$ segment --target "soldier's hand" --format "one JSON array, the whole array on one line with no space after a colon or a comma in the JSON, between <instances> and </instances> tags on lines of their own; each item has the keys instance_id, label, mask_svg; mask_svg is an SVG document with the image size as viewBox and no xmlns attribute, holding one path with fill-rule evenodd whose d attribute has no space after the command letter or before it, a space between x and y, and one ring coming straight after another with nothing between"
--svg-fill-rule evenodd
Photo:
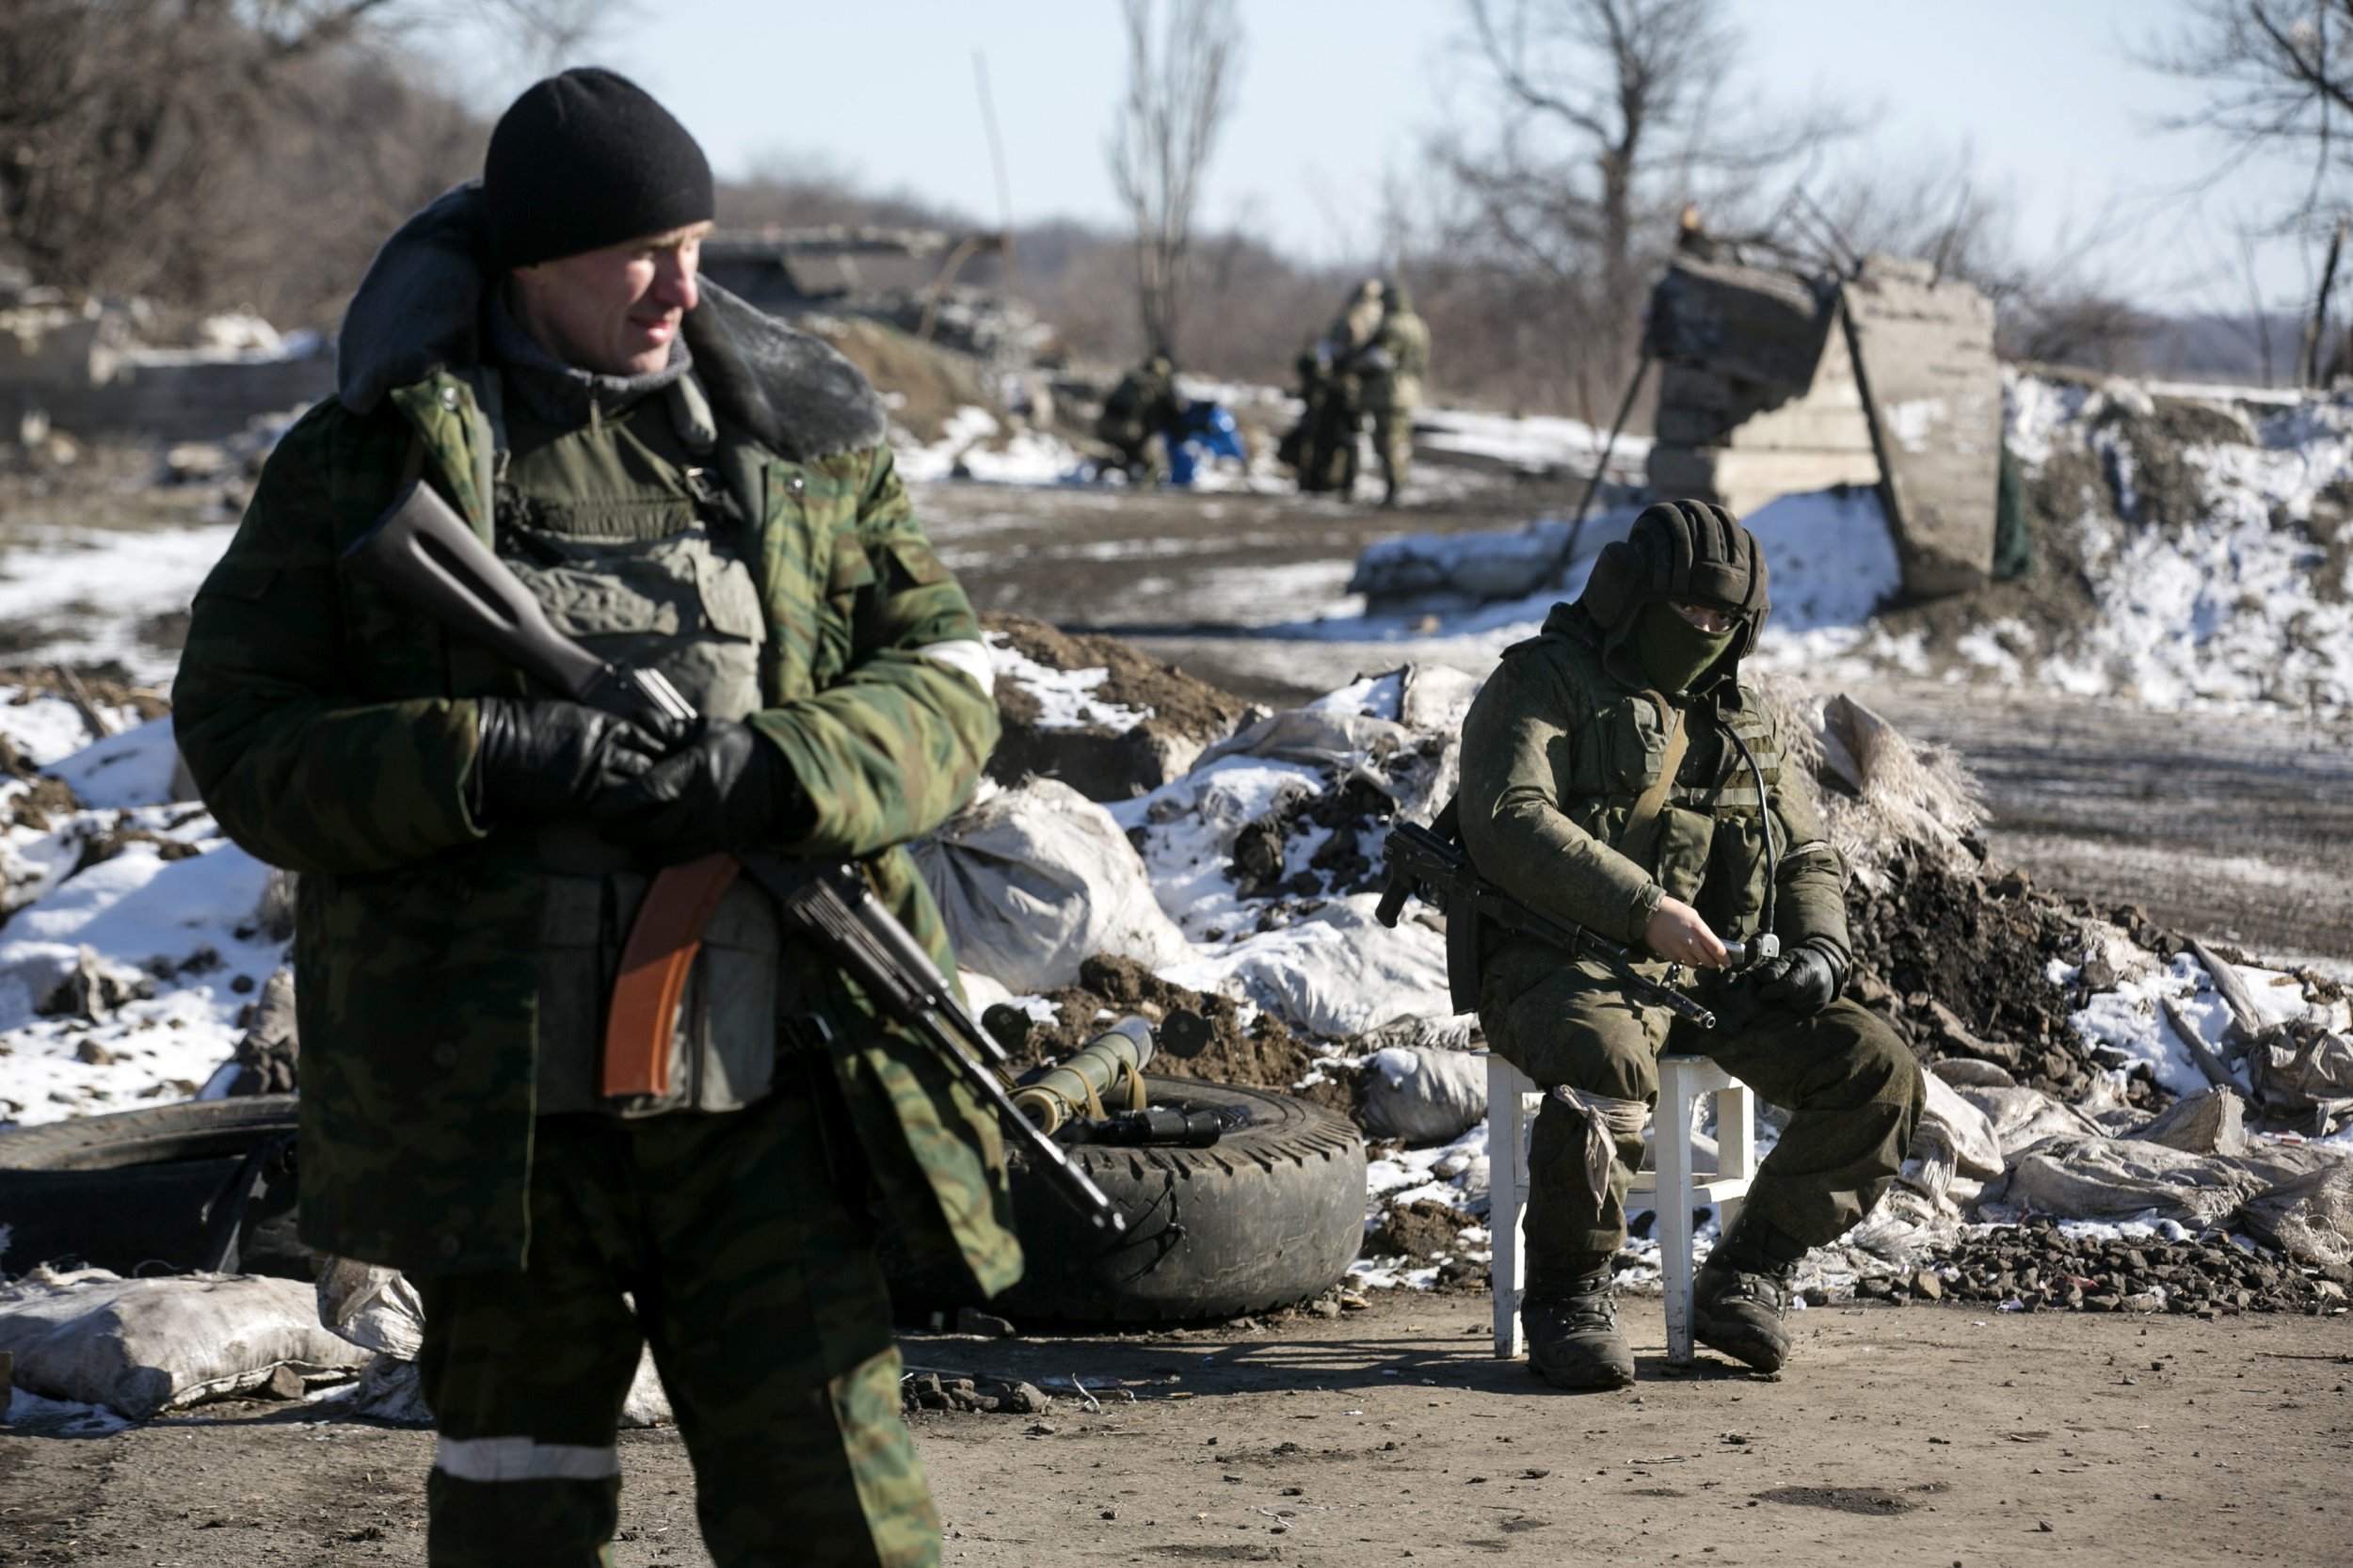
<instances>
[{"instance_id":1,"label":"soldier's hand","mask_svg":"<svg viewBox=\"0 0 2353 1568\"><path fill-rule=\"evenodd\" d=\"M1754 978L1755 996L1762 1002L1783 1006L1800 1016L1809 1016L1825 1009L1843 988L1845 966L1837 953L1818 938L1808 938L1761 968Z\"/></svg>"},{"instance_id":2,"label":"soldier's hand","mask_svg":"<svg viewBox=\"0 0 2353 1568\"><path fill-rule=\"evenodd\" d=\"M1649 920L1644 931L1644 942L1658 957L1695 968L1722 968L1729 964L1729 953L1721 941L1692 906L1673 897L1666 897Z\"/></svg>"},{"instance_id":3,"label":"soldier's hand","mask_svg":"<svg viewBox=\"0 0 2353 1568\"><path fill-rule=\"evenodd\" d=\"M808 827L808 808L806 795L778 746L741 723L711 720L694 740L602 800L595 816L607 836L664 865L800 836Z\"/></svg>"},{"instance_id":4,"label":"soldier's hand","mask_svg":"<svg viewBox=\"0 0 2353 1568\"><path fill-rule=\"evenodd\" d=\"M471 780L475 798L491 818L580 815L606 792L644 775L670 747L670 740L625 719L576 702L486 697L478 699L477 751Z\"/></svg>"}]
</instances>

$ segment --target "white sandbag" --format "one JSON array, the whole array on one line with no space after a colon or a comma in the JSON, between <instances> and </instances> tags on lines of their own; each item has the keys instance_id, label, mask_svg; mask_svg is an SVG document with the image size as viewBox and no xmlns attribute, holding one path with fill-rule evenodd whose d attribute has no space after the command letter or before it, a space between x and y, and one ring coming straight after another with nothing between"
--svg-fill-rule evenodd
<instances>
[{"instance_id":1,"label":"white sandbag","mask_svg":"<svg viewBox=\"0 0 2353 1568\"><path fill-rule=\"evenodd\" d=\"M370 1354L320 1327L313 1288L299 1282L274 1278L200 1274L129 1280L95 1268L64 1273L42 1268L0 1289L0 1351L13 1354L15 1383L46 1398L102 1406L134 1419L259 1387L283 1366L323 1369L360 1368Z\"/></svg>"},{"instance_id":2,"label":"white sandbag","mask_svg":"<svg viewBox=\"0 0 2353 1568\"><path fill-rule=\"evenodd\" d=\"M1365 1121L1374 1134L1398 1138L1412 1145L1449 1143L1485 1118L1487 1060L1483 1054L1435 1048L1389 1047L1375 1053L1366 1065Z\"/></svg>"},{"instance_id":3,"label":"white sandbag","mask_svg":"<svg viewBox=\"0 0 2353 1568\"><path fill-rule=\"evenodd\" d=\"M985 792L935 833L912 845L916 861L940 907L960 966L1000 981L1015 994L1040 992L1077 982L1081 961L1099 952L1132 958L1155 968L1184 958L1188 951L1183 936L1159 906L1141 858L1106 809L1058 780L1032 778L1016 787Z\"/></svg>"},{"instance_id":4,"label":"white sandbag","mask_svg":"<svg viewBox=\"0 0 2353 1568\"><path fill-rule=\"evenodd\" d=\"M2088 1116L2039 1090L2021 1085L2000 1086L1958 1085L1953 1092L1985 1114L2005 1160L2048 1137L2074 1134L2103 1135L2105 1129Z\"/></svg>"},{"instance_id":5,"label":"white sandbag","mask_svg":"<svg viewBox=\"0 0 2353 1568\"><path fill-rule=\"evenodd\" d=\"M1941 1153L1948 1158L1951 1170L1960 1176L1983 1181L2001 1176L2005 1167L2001 1146L1986 1113L1933 1073L1923 1075L1927 1085L1926 1106L1909 1152L1912 1157L1929 1160Z\"/></svg>"},{"instance_id":6,"label":"white sandbag","mask_svg":"<svg viewBox=\"0 0 2353 1568\"><path fill-rule=\"evenodd\" d=\"M1399 722L1354 712L1304 709L1275 712L1227 739L1205 748L1189 771L1198 774L1224 758L1240 755L1328 767L1347 766L1379 746L1391 748L1411 743L1412 733Z\"/></svg>"},{"instance_id":7,"label":"white sandbag","mask_svg":"<svg viewBox=\"0 0 2353 1568\"><path fill-rule=\"evenodd\" d=\"M418 1371L412 1360L383 1353L371 1361L349 1390L329 1396L340 1412L406 1426L424 1427L432 1425L431 1412L422 1391ZM622 1428L642 1428L674 1424L674 1415L648 1350L645 1350L625 1401L619 1423Z\"/></svg>"},{"instance_id":8,"label":"white sandbag","mask_svg":"<svg viewBox=\"0 0 2353 1568\"><path fill-rule=\"evenodd\" d=\"M413 1360L421 1346L424 1312L420 1295L398 1271L338 1257L330 1260L315 1284L319 1322L329 1332L361 1349L389 1354L402 1360Z\"/></svg>"},{"instance_id":9,"label":"white sandbag","mask_svg":"<svg viewBox=\"0 0 2353 1568\"><path fill-rule=\"evenodd\" d=\"M1451 1011L1443 936L1414 920L1401 920L1395 929L1382 925L1373 915L1378 896L1367 892L1331 901L1293 924L1256 935L1229 952L1164 968L1160 977L1190 988L1242 996L1298 1028L1327 1038L1358 1035L1409 1015L1449 1015Z\"/></svg>"}]
</instances>

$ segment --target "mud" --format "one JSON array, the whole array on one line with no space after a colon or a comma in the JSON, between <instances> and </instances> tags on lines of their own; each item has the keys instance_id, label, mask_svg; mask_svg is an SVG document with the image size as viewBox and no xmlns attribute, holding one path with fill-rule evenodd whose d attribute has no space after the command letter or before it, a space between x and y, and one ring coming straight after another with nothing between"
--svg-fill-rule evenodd
<instances>
[{"instance_id":1,"label":"mud","mask_svg":"<svg viewBox=\"0 0 2353 1568\"><path fill-rule=\"evenodd\" d=\"M1404 1257L1419 1262L1460 1256L1464 1249L1459 1238L1461 1230L1481 1224L1477 1218L1437 1199L1427 1198L1389 1208L1368 1234L1362 1251L1367 1257Z\"/></svg>"},{"instance_id":2,"label":"mud","mask_svg":"<svg viewBox=\"0 0 2353 1568\"><path fill-rule=\"evenodd\" d=\"M2081 928L2065 908L2035 888L2022 873L1981 878L1957 874L1933 858L1903 855L1887 862L1887 888L1875 893L1857 883L1849 890L1849 926L1856 952L1855 991L1927 1060L1956 1054L1997 1063L2019 1080L2072 1101L2089 1088L2091 1074L2103 1066L2068 1021L2083 1000L2045 977L2052 960L2080 965L2087 952ZM2143 1077L2136 1104L2158 1091Z\"/></svg>"},{"instance_id":3,"label":"mud","mask_svg":"<svg viewBox=\"0 0 2353 1568\"><path fill-rule=\"evenodd\" d=\"M1102 705L1148 712L1144 721L1120 730L1101 723L1049 728L1040 727L1041 704L1018 680L1000 679L996 691L1003 732L988 764L991 776L1011 785L1029 774L1058 777L1095 800L1117 800L1156 788L1182 772L1206 744L1229 735L1250 708L1245 701L1184 673L1116 638L1098 634L1069 634L1030 616L993 611L982 616L984 629L1020 655L1055 670L1103 669L1105 674L1093 692Z\"/></svg>"},{"instance_id":4,"label":"mud","mask_svg":"<svg viewBox=\"0 0 2353 1568\"><path fill-rule=\"evenodd\" d=\"M1198 1013L1210 1026L1210 1041L1189 1060L1170 1054L1156 1056L1149 1070L1159 1074L1290 1092L1322 1065L1312 1046L1271 1015L1261 1014L1245 1025L1241 1004L1225 996L1201 993L1160 979L1135 960L1101 953L1082 963L1080 983L1046 994L1059 1013L1055 1024L1034 1026L1016 1057L1026 1065L1059 1060L1082 1047L1120 1016L1136 1013L1155 1022L1176 1008ZM1335 1086L1327 1083L1298 1091L1305 1098L1331 1104Z\"/></svg>"}]
</instances>

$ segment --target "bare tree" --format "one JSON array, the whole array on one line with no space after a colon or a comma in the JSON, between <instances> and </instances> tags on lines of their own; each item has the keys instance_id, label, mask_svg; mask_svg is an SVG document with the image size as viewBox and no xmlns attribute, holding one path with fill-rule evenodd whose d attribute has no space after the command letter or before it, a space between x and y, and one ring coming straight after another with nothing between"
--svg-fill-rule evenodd
<instances>
[{"instance_id":1,"label":"bare tree","mask_svg":"<svg viewBox=\"0 0 2353 1568\"><path fill-rule=\"evenodd\" d=\"M1129 212L1134 234L1137 303L1146 344L1174 350L1194 278L1193 227L1200 183L1231 104L1242 37L1232 0L1122 0L1128 47L1128 88L1106 148L1114 184ZM1156 16L1164 14L1164 25L1155 30Z\"/></svg>"},{"instance_id":2,"label":"bare tree","mask_svg":"<svg viewBox=\"0 0 2353 1568\"><path fill-rule=\"evenodd\" d=\"M349 283L375 243L409 206L477 166L484 127L460 105L430 88L400 40L423 40L460 20L490 27L503 47L533 56L553 35L576 41L620 0L494 0L459 17L430 0L10 0L0 8L0 253L50 283L153 295L197 307L240 304L315 312Z\"/></svg>"},{"instance_id":3,"label":"bare tree","mask_svg":"<svg viewBox=\"0 0 2353 1568\"><path fill-rule=\"evenodd\" d=\"M1475 258L1544 282L1577 337L1580 362L1573 369L1580 409L1608 401L1631 366L1649 276L1672 242L1676 214L1689 202L1752 186L1849 127L1847 118L1819 109L1769 118L1738 105L1728 88L1738 40L1722 0L1462 0L1471 48L1492 83L1497 112L1490 125L1443 135L1431 147L1436 165L1457 198L1456 213L1435 247L1458 264Z\"/></svg>"},{"instance_id":4,"label":"bare tree","mask_svg":"<svg viewBox=\"0 0 2353 1568\"><path fill-rule=\"evenodd\" d=\"M2332 227L2347 176L2353 173L2353 0L2184 0L2188 17L2173 36L2140 53L2141 64L2196 85L2203 99L2196 107L2166 120L2168 128L2208 132L2221 142L2224 153L2198 183L2211 189L2249 160L2286 157L2307 166L2310 177L2300 201L2279 219L2289 226L2323 214L2325 226Z\"/></svg>"}]
</instances>

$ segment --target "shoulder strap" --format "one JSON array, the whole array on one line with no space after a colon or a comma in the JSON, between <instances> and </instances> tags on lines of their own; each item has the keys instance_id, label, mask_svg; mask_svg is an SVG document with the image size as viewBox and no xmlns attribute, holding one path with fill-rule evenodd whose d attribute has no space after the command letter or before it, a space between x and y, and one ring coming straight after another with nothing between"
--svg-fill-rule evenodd
<instances>
[{"instance_id":1,"label":"shoulder strap","mask_svg":"<svg viewBox=\"0 0 2353 1568\"><path fill-rule=\"evenodd\" d=\"M1667 738L1660 773L1638 799L1617 843L1622 853L1632 855L1644 841L1664 807L1688 749L1689 732L1683 714L1656 691L1646 691L1641 695L1656 708Z\"/></svg>"}]
</instances>

